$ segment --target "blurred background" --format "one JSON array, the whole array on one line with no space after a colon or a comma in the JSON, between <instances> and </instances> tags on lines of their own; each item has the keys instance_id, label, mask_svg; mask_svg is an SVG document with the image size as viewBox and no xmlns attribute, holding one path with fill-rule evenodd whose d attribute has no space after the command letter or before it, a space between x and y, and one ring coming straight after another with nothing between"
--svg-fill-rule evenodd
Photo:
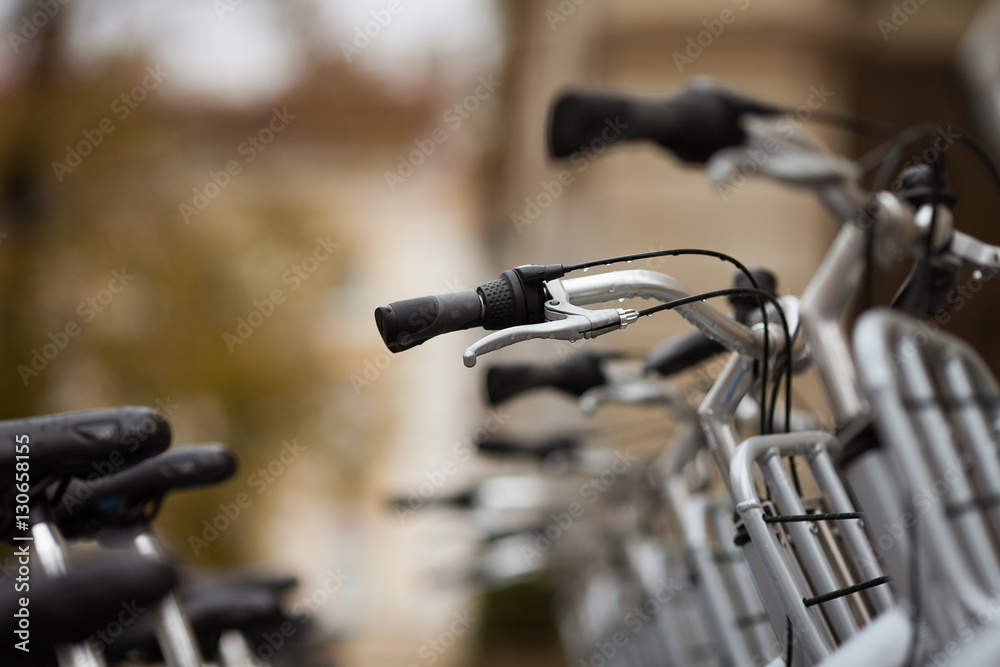
<instances>
[{"instance_id":1,"label":"blurred background","mask_svg":"<svg viewBox=\"0 0 1000 667\"><path fill-rule=\"evenodd\" d=\"M465 370L460 354L478 333L461 331L397 356L384 350L373 322L372 309L394 300L477 286L516 264L570 262L673 247L708 247L776 271L782 292L800 293L838 227L808 195L756 180L722 197L701 171L684 168L651 147L616 147L593 161L554 165L544 157L544 128L549 101L565 85L587 82L663 92L696 76L713 76L793 109L803 122L818 108L903 126L924 121L971 129L995 100L968 84L958 56L971 57L980 76L997 76L999 35L978 0L801 0L534 0L2 0L0 9L0 355L0 418L120 404L155 405L172 420L177 442L224 441L239 452L242 471L226 485L173 498L163 510L160 530L180 562L199 568L251 566L295 573L302 581L291 599L321 622L342 665L563 665L550 616L551 589L544 581L485 594L466 576L475 555L475 530L454 515L392 511L387 499L452 493L494 469L471 456L475 442L495 433L537 439L578 422L574 404L554 396L526 399L488 412L481 399L484 365ZM996 244L996 198L984 171L961 149L948 157L961 229ZM999 367L994 307L974 299L949 323ZM667 315L595 343L638 353L686 327ZM731 276L721 263L689 258L655 264L699 290L728 286ZM819 131L834 150L856 157L876 143L840 131ZM538 341L498 353L490 361L550 358L553 345ZM253 500L220 531L217 516L241 492ZM601 416L611 422L629 418L628 411ZM996 120L979 131L994 141Z\"/></svg>"}]
</instances>

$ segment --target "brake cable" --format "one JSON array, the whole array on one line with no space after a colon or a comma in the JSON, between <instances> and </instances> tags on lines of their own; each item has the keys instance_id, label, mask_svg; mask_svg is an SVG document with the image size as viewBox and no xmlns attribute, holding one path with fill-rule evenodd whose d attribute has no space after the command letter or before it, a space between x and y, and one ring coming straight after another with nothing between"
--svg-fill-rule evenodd
<instances>
[{"instance_id":1,"label":"brake cable","mask_svg":"<svg viewBox=\"0 0 1000 667\"><path fill-rule=\"evenodd\" d=\"M755 290L760 290L760 285L750 270L741 262L728 254L717 251L702 249L669 249L624 255L570 265L562 265L563 271L568 272L580 270L585 272L591 268L600 265L609 266L616 263L630 263L636 260L656 258L666 256L675 256L692 255L713 257L733 265L746 277ZM773 428L773 423L769 426L767 419L767 398L766 387L768 374L769 344L769 325L767 312L764 300L758 297L758 303L764 324L763 353L763 359L760 370L762 378L761 399L761 412L760 429L762 434L769 432L769 428ZM646 311L639 311L641 315Z\"/></svg>"}]
</instances>

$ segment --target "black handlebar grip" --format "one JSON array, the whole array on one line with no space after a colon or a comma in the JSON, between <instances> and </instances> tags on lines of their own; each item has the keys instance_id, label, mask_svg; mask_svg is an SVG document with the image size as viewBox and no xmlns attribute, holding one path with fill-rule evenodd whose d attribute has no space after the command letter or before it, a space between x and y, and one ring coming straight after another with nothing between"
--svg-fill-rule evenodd
<instances>
[{"instance_id":1,"label":"black handlebar grip","mask_svg":"<svg viewBox=\"0 0 1000 667\"><path fill-rule=\"evenodd\" d=\"M746 137L739 121L744 113L775 114L779 109L747 98L732 90L710 82L698 82L666 98L649 97L627 92L599 91L565 93L557 98L550 115L548 138L550 156L564 159L579 151L595 150L598 142L608 144L620 141L649 140L672 152L683 161L702 165L716 152L724 148L740 145Z\"/></svg>"},{"instance_id":2,"label":"black handlebar grip","mask_svg":"<svg viewBox=\"0 0 1000 667\"><path fill-rule=\"evenodd\" d=\"M760 298L751 294L733 294L726 298L734 310L733 316L736 320L745 325L749 325L755 314L760 313ZM763 268L750 268L750 272L753 276L759 288L771 295L777 297L777 277L770 271ZM754 286L743 272L736 272L733 282L733 287L747 289Z\"/></svg>"},{"instance_id":3,"label":"black handlebar grip","mask_svg":"<svg viewBox=\"0 0 1000 667\"><path fill-rule=\"evenodd\" d=\"M494 366L488 370L486 379L487 397L491 405L497 405L521 393L534 389L548 387L554 388L574 396L580 396L589 389L606 384L607 379L602 369L603 361L613 355L605 353L575 355L558 364L546 365L530 365L526 364Z\"/></svg>"},{"instance_id":4,"label":"black handlebar grip","mask_svg":"<svg viewBox=\"0 0 1000 667\"><path fill-rule=\"evenodd\" d=\"M464 509L470 508L477 503L477 496L475 490L468 490L446 495L437 495L413 497L401 497L392 498L388 503L390 508L397 511L414 510L433 507L446 507Z\"/></svg>"},{"instance_id":5,"label":"black handlebar grip","mask_svg":"<svg viewBox=\"0 0 1000 667\"><path fill-rule=\"evenodd\" d=\"M649 373L655 372L664 377L668 377L688 369L726 350L722 344L711 339L700 331L692 333L676 337L668 340L656 347L647 358L644 365L644 372Z\"/></svg>"},{"instance_id":6,"label":"black handlebar grip","mask_svg":"<svg viewBox=\"0 0 1000 667\"><path fill-rule=\"evenodd\" d=\"M412 348L438 335L482 325L484 316L483 302L477 290L463 290L455 292L394 302L386 306L378 307L375 311L376 324L383 341L391 352L396 353Z\"/></svg>"},{"instance_id":7,"label":"black handlebar grip","mask_svg":"<svg viewBox=\"0 0 1000 667\"><path fill-rule=\"evenodd\" d=\"M582 446L581 438L570 435L559 435L537 444L495 439L489 439L477 444L477 450L482 454L502 458L528 458L542 461L556 454L562 454L571 455L577 452Z\"/></svg>"}]
</instances>

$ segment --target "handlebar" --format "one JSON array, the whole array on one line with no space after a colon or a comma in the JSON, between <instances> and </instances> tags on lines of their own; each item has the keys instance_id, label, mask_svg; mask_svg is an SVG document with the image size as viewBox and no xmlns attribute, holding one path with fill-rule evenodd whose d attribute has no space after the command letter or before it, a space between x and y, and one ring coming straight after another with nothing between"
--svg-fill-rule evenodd
<instances>
[{"instance_id":1,"label":"handlebar","mask_svg":"<svg viewBox=\"0 0 1000 667\"><path fill-rule=\"evenodd\" d=\"M649 374L654 372L666 377L679 373L726 350L725 346L700 332L692 332L666 341L653 350L647 358L644 367L644 373ZM777 280L774 274L766 269L756 268L750 270L755 282L751 282L749 278L740 271L735 274L733 286L737 288L749 288L755 285L777 298ZM744 325L752 324L760 307L760 299L751 295L731 295L727 298L734 310L733 318Z\"/></svg>"},{"instance_id":2,"label":"handlebar","mask_svg":"<svg viewBox=\"0 0 1000 667\"><path fill-rule=\"evenodd\" d=\"M569 302L579 306L603 302L611 299L640 297L665 302L695 295L696 292L678 280L668 275L648 270L624 270L556 281ZM676 311L710 338L721 343L730 349L758 359L763 355L762 333L742 324L703 300L676 307ZM779 333L777 346L784 345ZM553 283L549 283L550 293L554 288Z\"/></svg>"},{"instance_id":3,"label":"handlebar","mask_svg":"<svg viewBox=\"0 0 1000 667\"><path fill-rule=\"evenodd\" d=\"M573 455L581 449L582 443L579 438L571 435L562 435L550 438L545 441L533 444L508 440L487 440L478 444L477 449L479 453L496 457L527 458L543 461L556 454Z\"/></svg>"},{"instance_id":4,"label":"handlebar","mask_svg":"<svg viewBox=\"0 0 1000 667\"><path fill-rule=\"evenodd\" d=\"M632 141L649 140L672 152L683 161L694 164L704 164L716 151L744 143L745 134L740 122L743 114L776 115L780 109L751 99L716 82L700 80L667 97L646 97L618 91L570 91L559 96L552 108L548 130L548 146L551 157L565 158L580 150L585 150L595 142Z\"/></svg>"},{"instance_id":5,"label":"handlebar","mask_svg":"<svg viewBox=\"0 0 1000 667\"><path fill-rule=\"evenodd\" d=\"M437 335L483 325L484 304L477 290L464 290L458 292L408 299L377 308L375 312L376 323L381 336L389 350L395 353L414 347Z\"/></svg>"},{"instance_id":6,"label":"handlebar","mask_svg":"<svg viewBox=\"0 0 1000 667\"><path fill-rule=\"evenodd\" d=\"M486 379L487 395L490 405L497 405L524 392L539 388L550 387L578 397L588 390L606 383L607 379L602 368L605 361L616 356L611 352L576 354L560 362L552 364L517 364L494 366L488 370Z\"/></svg>"},{"instance_id":7,"label":"handlebar","mask_svg":"<svg viewBox=\"0 0 1000 667\"><path fill-rule=\"evenodd\" d=\"M666 302L696 295L694 291L676 279L654 271L642 270L626 270L562 280L548 278L563 274L562 265L520 267L505 273L500 282L509 276L508 287L519 286L521 297L502 302L492 295L484 299L484 328L504 329L486 336L467 349L463 355L466 366L474 366L479 356L525 340L551 338L573 341L591 338L626 327L638 319L638 312L632 309L612 308L593 310L580 307L588 304L639 297ZM711 339L736 352L759 359L763 356L763 330L745 325L702 300L677 306L675 310ZM421 327L422 334L432 333L416 342L399 325L398 317L387 317L390 312L395 313L402 301L376 310L376 322L389 349L395 352L411 347L449 329ZM776 345L772 348L775 353L784 345L783 336L772 331ZM504 312L491 308L494 303L508 304ZM785 312L797 312L793 302L786 302ZM480 287L480 295L490 292Z\"/></svg>"},{"instance_id":8,"label":"handlebar","mask_svg":"<svg viewBox=\"0 0 1000 667\"><path fill-rule=\"evenodd\" d=\"M394 353L410 349L438 335L478 326L491 330L503 329L519 325L543 321L541 304L546 300L543 281L563 276L564 272L562 265L537 266L527 265L503 272L498 279L484 284L475 289L399 301L375 309L375 320L380 334L388 349Z\"/></svg>"},{"instance_id":9,"label":"handlebar","mask_svg":"<svg viewBox=\"0 0 1000 667\"><path fill-rule=\"evenodd\" d=\"M669 377L688 369L726 350L724 345L708 337L700 331L696 331L689 334L676 337L668 340L656 347L649 355L644 364L644 374L656 373L664 377Z\"/></svg>"},{"instance_id":10,"label":"handlebar","mask_svg":"<svg viewBox=\"0 0 1000 667\"><path fill-rule=\"evenodd\" d=\"M469 509L476 505L477 499L475 489L470 489L448 494L437 494L416 500L402 496L392 498L388 504L392 510L408 510L434 507L439 508Z\"/></svg>"}]
</instances>

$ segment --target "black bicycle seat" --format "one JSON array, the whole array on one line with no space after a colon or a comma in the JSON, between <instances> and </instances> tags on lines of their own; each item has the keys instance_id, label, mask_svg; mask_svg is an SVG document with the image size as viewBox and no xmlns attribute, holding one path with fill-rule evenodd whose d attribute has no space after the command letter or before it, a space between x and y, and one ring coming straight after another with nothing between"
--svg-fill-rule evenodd
<instances>
[{"instance_id":1,"label":"black bicycle seat","mask_svg":"<svg viewBox=\"0 0 1000 667\"><path fill-rule=\"evenodd\" d=\"M223 444L211 443L174 449L146 460L113 475L93 481L77 479L70 483L55 504L51 513L52 519L67 537L91 536L103 529L128 527L143 524L152 518L163 496L168 492L218 483L236 474L237 460L232 451Z\"/></svg>"},{"instance_id":2,"label":"black bicycle seat","mask_svg":"<svg viewBox=\"0 0 1000 667\"><path fill-rule=\"evenodd\" d=\"M123 467L162 452L170 446L172 434L169 422L155 410L147 407L118 407L0 421L0 476L3 486L0 491L9 489L15 482L15 468L18 461L29 461L32 484L49 477L108 475Z\"/></svg>"},{"instance_id":3,"label":"black bicycle seat","mask_svg":"<svg viewBox=\"0 0 1000 667\"><path fill-rule=\"evenodd\" d=\"M224 631L231 630L250 632L262 627L275 628L289 619L281 608L279 596L272 592L256 586L204 587L183 588L180 597L204 658L211 661L217 659L219 639ZM155 621L152 614L146 613L117 639L105 648L105 656L113 663L128 658L137 658L143 662L163 662L163 657L155 634Z\"/></svg>"},{"instance_id":4,"label":"black bicycle seat","mask_svg":"<svg viewBox=\"0 0 1000 667\"><path fill-rule=\"evenodd\" d=\"M104 556L98 560L71 563L67 575L56 578L47 578L40 574L31 578L30 592L16 592L13 586L5 587L0 597L0 633L11 639L0 646L0 661L5 665L56 664L52 644L84 642L115 622L119 625L137 616L164 596L176 583L175 571L169 564L136 555L110 557ZM30 628L29 654L15 648L22 597L29 600Z\"/></svg>"}]
</instances>

